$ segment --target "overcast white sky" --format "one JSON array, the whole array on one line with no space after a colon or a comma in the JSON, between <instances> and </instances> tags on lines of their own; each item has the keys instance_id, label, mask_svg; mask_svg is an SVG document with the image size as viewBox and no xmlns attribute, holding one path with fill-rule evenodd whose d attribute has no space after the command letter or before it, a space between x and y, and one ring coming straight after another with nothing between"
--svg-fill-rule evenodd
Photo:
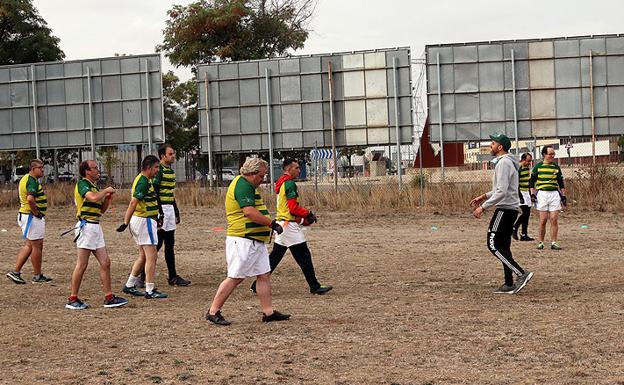
<instances>
[{"instance_id":1,"label":"overcast white sky","mask_svg":"<svg viewBox=\"0 0 624 385\"><path fill-rule=\"evenodd\" d=\"M425 2L412 0L320 0L311 26L313 30L304 50L296 52L302 54L357 50L403 46L411 46L413 58L420 56L426 44L449 43L490 40L570 36L597 34L623 33L622 16L624 12L624 0L599 0L592 2L576 0L527 0L523 1L497 0L434 0ZM136 54L153 53L156 45L162 42L162 31L165 27L166 13L174 4L189 4L192 0L32 0L44 19L59 39L67 60L112 56L116 53ZM179 68L174 70L184 81L190 77L190 69ZM165 71L172 68L167 62L164 66Z\"/></svg>"}]
</instances>

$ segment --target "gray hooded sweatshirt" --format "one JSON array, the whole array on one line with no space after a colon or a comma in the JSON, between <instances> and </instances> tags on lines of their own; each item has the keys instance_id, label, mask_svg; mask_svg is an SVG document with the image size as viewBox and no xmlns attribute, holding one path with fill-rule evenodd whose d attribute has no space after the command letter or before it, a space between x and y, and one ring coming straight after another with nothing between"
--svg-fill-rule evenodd
<instances>
[{"instance_id":1,"label":"gray hooded sweatshirt","mask_svg":"<svg viewBox=\"0 0 624 385\"><path fill-rule=\"evenodd\" d=\"M493 190L486 193L487 200L481 205L484 210L492 206L501 209L517 210L519 207L519 175L518 177L519 162L510 154L506 154L496 158L492 161L495 165L493 180Z\"/></svg>"}]
</instances>

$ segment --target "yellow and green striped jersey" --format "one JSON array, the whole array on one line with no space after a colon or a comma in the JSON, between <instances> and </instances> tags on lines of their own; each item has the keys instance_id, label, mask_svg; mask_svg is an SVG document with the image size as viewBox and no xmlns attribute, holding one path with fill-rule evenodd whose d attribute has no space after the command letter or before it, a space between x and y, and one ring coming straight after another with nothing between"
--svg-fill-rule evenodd
<instances>
[{"instance_id":1,"label":"yellow and green striped jersey","mask_svg":"<svg viewBox=\"0 0 624 385\"><path fill-rule=\"evenodd\" d=\"M541 163L536 164L531 173L531 182L530 186L537 190L548 191L555 191L564 188L563 176L560 168L557 164L540 162Z\"/></svg>"},{"instance_id":2,"label":"yellow and green striped jersey","mask_svg":"<svg viewBox=\"0 0 624 385\"><path fill-rule=\"evenodd\" d=\"M82 220L86 220L94 222L98 222L102 214L101 210L103 199L97 202L93 202L86 199L86 193L91 192L97 193L100 189L86 178L81 178L74 188L74 199L77 210L76 215L77 219Z\"/></svg>"},{"instance_id":3,"label":"yellow and green striped jersey","mask_svg":"<svg viewBox=\"0 0 624 385\"><path fill-rule=\"evenodd\" d=\"M160 204L174 204L174 192L176 185L176 180L175 171L171 168L166 166L160 162L159 171L153 180L154 189L155 188L160 199Z\"/></svg>"},{"instance_id":4,"label":"yellow and green striped jersey","mask_svg":"<svg viewBox=\"0 0 624 385\"><path fill-rule=\"evenodd\" d=\"M158 216L158 205L155 190L150 180L142 174L138 174L133 182L131 196L139 200L134 212L133 215L141 217L156 219Z\"/></svg>"},{"instance_id":5,"label":"yellow and green striped jersey","mask_svg":"<svg viewBox=\"0 0 624 385\"><path fill-rule=\"evenodd\" d=\"M19 212L25 214L31 214L31 209L28 200L28 195L34 195L36 206L41 213L45 214L47 207L47 198L39 181L28 173L21 178L19 185L19 189L20 207Z\"/></svg>"},{"instance_id":6,"label":"yellow and green striped jersey","mask_svg":"<svg viewBox=\"0 0 624 385\"><path fill-rule=\"evenodd\" d=\"M226 194L225 205L227 221L228 225L227 230L227 235L251 239L263 242L267 242L271 233L271 229L267 226L258 224L245 217L243 211L243 207L252 206L259 210L262 215L270 218L269 212L264 203L258 190L250 182L240 175L235 177L229 186Z\"/></svg>"},{"instance_id":7,"label":"yellow and green striped jersey","mask_svg":"<svg viewBox=\"0 0 624 385\"><path fill-rule=\"evenodd\" d=\"M527 166L521 166L518 172L519 172L519 187L521 191L529 191L530 185L531 173L531 169Z\"/></svg>"}]
</instances>

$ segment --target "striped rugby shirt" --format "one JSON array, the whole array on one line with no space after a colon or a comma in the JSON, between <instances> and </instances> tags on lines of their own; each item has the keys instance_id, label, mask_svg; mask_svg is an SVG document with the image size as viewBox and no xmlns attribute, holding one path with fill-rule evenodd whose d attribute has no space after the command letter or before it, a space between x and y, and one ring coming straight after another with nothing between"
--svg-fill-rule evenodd
<instances>
[{"instance_id":1,"label":"striped rugby shirt","mask_svg":"<svg viewBox=\"0 0 624 385\"><path fill-rule=\"evenodd\" d=\"M31 209L27 199L29 195L33 195L35 199L35 203L40 213L45 214L47 207L47 198L39 181L28 173L21 178L19 185L19 192L20 206L19 213L26 214L31 214Z\"/></svg>"},{"instance_id":2,"label":"striped rugby shirt","mask_svg":"<svg viewBox=\"0 0 624 385\"><path fill-rule=\"evenodd\" d=\"M81 178L74 188L74 200L77 208L76 217L80 220L85 220L93 222L98 222L102 214L101 210L103 199L97 202L93 202L86 199L86 195L88 192L92 192L96 193L100 191L98 187L85 178Z\"/></svg>"},{"instance_id":3,"label":"striped rugby shirt","mask_svg":"<svg viewBox=\"0 0 624 385\"><path fill-rule=\"evenodd\" d=\"M159 170L153 181L154 188L155 188L161 204L169 204L173 205L175 200L174 191L176 187L176 180L175 171L171 168L166 166L162 163L160 163Z\"/></svg>"},{"instance_id":4,"label":"striped rugby shirt","mask_svg":"<svg viewBox=\"0 0 624 385\"><path fill-rule=\"evenodd\" d=\"M230 184L226 193L225 206L228 226L226 235L250 239L266 243L271 235L271 229L267 226L258 224L245 217L242 207L252 206L259 210L261 214L270 219L270 215L265 205L257 188L242 176L238 175Z\"/></svg>"},{"instance_id":5,"label":"striped rugby shirt","mask_svg":"<svg viewBox=\"0 0 624 385\"><path fill-rule=\"evenodd\" d=\"M518 172L519 172L519 185L520 191L529 191L530 185L531 173L531 169L527 166L521 166Z\"/></svg>"},{"instance_id":6,"label":"striped rugby shirt","mask_svg":"<svg viewBox=\"0 0 624 385\"><path fill-rule=\"evenodd\" d=\"M156 194L153 186L150 180L142 174L138 174L133 183L131 196L138 199L139 201L133 214L134 216L157 219L158 215L158 206Z\"/></svg>"},{"instance_id":7,"label":"striped rugby shirt","mask_svg":"<svg viewBox=\"0 0 624 385\"><path fill-rule=\"evenodd\" d=\"M555 163L550 163L538 162L531 172L530 187L537 190L548 191L557 191L564 188L564 184L562 172L559 166Z\"/></svg>"}]
</instances>

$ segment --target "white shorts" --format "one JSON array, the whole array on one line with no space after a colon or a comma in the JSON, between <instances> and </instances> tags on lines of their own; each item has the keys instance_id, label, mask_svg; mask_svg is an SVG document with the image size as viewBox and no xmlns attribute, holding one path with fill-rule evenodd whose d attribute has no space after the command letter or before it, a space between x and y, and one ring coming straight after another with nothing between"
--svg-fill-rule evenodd
<instances>
[{"instance_id":1,"label":"white shorts","mask_svg":"<svg viewBox=\"0 0 624 385\"><path fill-rule=\"evenodd\" d=\"M161 226L162 230L167 231L171 231L176 229L176 220L175 215L174 206L170 204L163 204L162 207L163 215L164 213L163 225Z\"/></svg>"},{"instance_id":2,"label":"white shorts","mask_svg":"<svg viewBox=\"0 0 624 385\"><path fill-rule=\"evenodd\" d=\"M245 278L258 276L270 272L269 253L265 243L240 237L226 236L226 243L227 276L230 278Z\"/></svg>"},{"instance_id":3,"label":"white shorts","mask_svg":"<svg viewBox=\"0 0 624 385\"><path fill-rule=\"evenodd\" d=\"M100 224L92 223L85 223L83 227L75 229L75 236L79 236L76 240L76 244L77 248L85 249L90 250L96 250L105 247L103 232L101 228ZM80 227L80 221L75 225Z\"/></svg>"},{"instance_id":4,"label":"white shorts","mask_svg":"<svg viewBox=\"0 0 624 385\"><path fill-rule=\"evenodd\" d=\"M133 215L129 225L129 229L137 245L152 245L156 246L158 242L157 229L157 224L156 220L148 218L140 217Z\"/></svg>"},{"instance_id":5,"label":"white shorts","mask_svg":"<svg viewBox=\"0 0 624 385\"><path fill-rule=\"evenodd\" d=\"M17 222L20 227L22 231L22 239L36 240L43 239L45 234L45 218L40 219L33 216L29 214L18 213Z\"/></svg>"},{"instance_id":6,"label":"white shorts","mask_svg":"<svg viewBox=\"0 0 624 385\"><path fill-rule=\"evenodd\" d=\"M537 195L537 210L549 212L560 211L562 207L561 204L561 199L558 191L548 191L538 190Z\"/></svg>"},{"instance_id":7,"label":"white shorts","mask_svg":"<svg viewBox=\"0 0 624 385\"><path fill-rule=\"evenodd\" d=\"M276 234L275 243L283 246L288 247L306 242L305 236L300 225L295 222L288 222L286 226L284 221L277 221L284 229L281 235Z\"/></svg>"},{"instance_id":8,"label":"white shorts","mask_svg":"<svg viewBox=\"0 0 624 385\"><path fill-rule=\"evenodd\" d=\"M523 204L521 201L520 206L531 206L532 204L530 193L527 191L521 191L522 196L524 200Z\"/></svg>"}]
</instances>

